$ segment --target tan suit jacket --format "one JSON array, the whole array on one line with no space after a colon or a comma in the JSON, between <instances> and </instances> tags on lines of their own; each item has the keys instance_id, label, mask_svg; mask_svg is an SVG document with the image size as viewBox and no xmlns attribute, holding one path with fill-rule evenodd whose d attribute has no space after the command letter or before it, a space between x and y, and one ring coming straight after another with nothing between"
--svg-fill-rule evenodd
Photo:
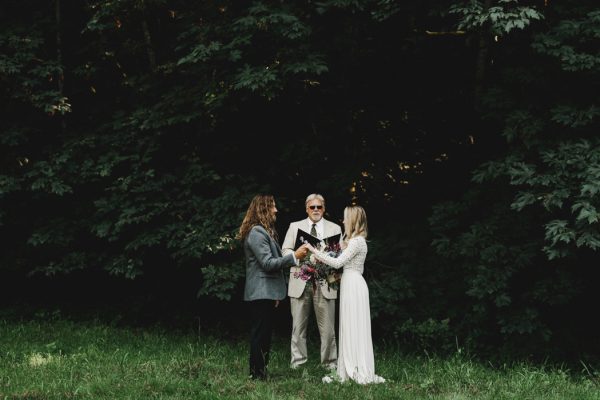
<instances>
[{"instance_id":1,"label":"tan suit jacket","mask_svg":"<svg viewBox=\"0 0 600 400\"><path fill-rule=\"evenodd\" d=\"M300 221L292 222L287 231L282 247L282 252L284 256L293 253L298 229L301 229L307 232L310 232L310 228L309 219L307 218ZM299 271L299 267L292 267L290 270L290 276L288 290L288 296L295 298L299 298L302 294L306 286L306 282L300 279L294 277L294 273ZM339 225L324 219L323 233L325 238L338 234L341 234L341 228ZM337 299L337 290L331 289L328 286L326 282L321 282L321 292L326 299Z\"/></svg>"}]
</instances>

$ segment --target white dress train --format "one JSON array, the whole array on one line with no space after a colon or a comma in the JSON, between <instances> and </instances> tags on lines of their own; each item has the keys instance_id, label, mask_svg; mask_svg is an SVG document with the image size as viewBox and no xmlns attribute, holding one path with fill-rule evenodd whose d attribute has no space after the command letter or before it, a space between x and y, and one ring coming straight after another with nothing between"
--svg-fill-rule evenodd
<instances>
[{"instance_id":1,"label":"white dress train","mask_svg":"<svg viewBox=\"0 0 600 400\"><path fill-rule=\"evenodd\" d=\"M337 259L317 250L315 256L326 264L338 269L343 267L343 272L340 284L339 325L339 349L337 365L337 378L342 382L351 379L360 384L383 383L385 379L375 374L373 349L371 331L371 325L368 287L362 275L364 268L364 262L368 251L366 241L361 235L349 240L347 247Z\"/></svg>"}]
</instances>

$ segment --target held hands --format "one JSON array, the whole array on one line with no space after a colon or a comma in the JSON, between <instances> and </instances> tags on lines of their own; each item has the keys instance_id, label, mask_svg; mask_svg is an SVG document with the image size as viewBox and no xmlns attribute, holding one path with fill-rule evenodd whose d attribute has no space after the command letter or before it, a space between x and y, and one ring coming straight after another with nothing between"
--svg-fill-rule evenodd
<instances>
[{"instance_id":1,"label":"held hands","mask_svg":"<svg viewBox=\"0 0 600 400\"><path fill-rule=\"evenodd\" d=\"M307 246L311 246L309 245L305 244L301 246L294 252L296 259L300 260L304 258L305 258L308 252Z\"/></svg>"},{"instance_id":2,"label":"held hands","mask_svg":"<svg viewBox=\"0 0 600 400\"><path fill-rule=\"evenodd\" d=\"M310 243L306 242L304 246L306 246L309 251L314 253L316 250Z\"/></svg>"}]
</instances>

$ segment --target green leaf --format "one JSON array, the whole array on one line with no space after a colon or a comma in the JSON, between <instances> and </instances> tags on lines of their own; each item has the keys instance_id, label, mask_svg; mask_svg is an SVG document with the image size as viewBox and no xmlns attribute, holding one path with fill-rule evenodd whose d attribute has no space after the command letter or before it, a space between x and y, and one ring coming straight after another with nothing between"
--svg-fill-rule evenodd
<instances>
[{"instance_id":1,"label":"green leaf","mask_svg":"<svg viewBox=\"0 0 600 400\"><path fill-rule=\"evenodd\" d=\"M515 199L511 204L511 208L520 211L525 207L532 204L536 201L536 197L533 193L529 192L519 192Z\"/></svg>"}]
</instances>

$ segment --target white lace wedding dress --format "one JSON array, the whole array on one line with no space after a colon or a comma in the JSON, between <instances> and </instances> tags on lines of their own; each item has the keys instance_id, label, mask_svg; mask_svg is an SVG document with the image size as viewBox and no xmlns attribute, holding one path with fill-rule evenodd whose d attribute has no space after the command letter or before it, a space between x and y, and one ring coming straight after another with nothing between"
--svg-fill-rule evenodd
<instances>
[{"instance_id":1,"label":"white lace wedding dress","mask_svg":"<svg viewBox=\"0 0 600 400\"><path fill-rule=\"evenodd\" d=\"M340 295L339 336L339 351L337 365L337 379L343 382L350 378L360 384L377 383L385 382L385 379L375 374L373 349L371 333L371 325L368 287L362 275L364 268L364 262L368 251L366 241L361 235L349 240L347 248L336 258L329 256L319 250L315 254L316 258L337 269L344 267L339 290Z\"/></svg>"}]
</instances>

